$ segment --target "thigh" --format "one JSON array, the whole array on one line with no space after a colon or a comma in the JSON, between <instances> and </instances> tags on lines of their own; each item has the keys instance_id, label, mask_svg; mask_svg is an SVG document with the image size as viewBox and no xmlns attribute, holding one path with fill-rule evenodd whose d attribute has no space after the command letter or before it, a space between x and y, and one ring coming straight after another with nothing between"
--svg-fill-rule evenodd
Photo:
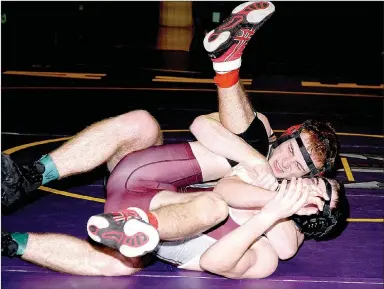
<instances>
[{"instance_id":1,"label":"thigh","mask_svg":"<svg viewBox=\"0 0 384 289\"><path fill-rule=\"evenodd\" d=\"M107 187L107 201L105 207L105 211L114 211L123 209L129 206L135 206L148 210L153 197L162 191L177 192L179 187L183 187L202 182L202 175L200 167L188 143L164 145L149 148L141 151L135 152L123 158L112 172L108 180Z\"/></svg>"}]
</instances>

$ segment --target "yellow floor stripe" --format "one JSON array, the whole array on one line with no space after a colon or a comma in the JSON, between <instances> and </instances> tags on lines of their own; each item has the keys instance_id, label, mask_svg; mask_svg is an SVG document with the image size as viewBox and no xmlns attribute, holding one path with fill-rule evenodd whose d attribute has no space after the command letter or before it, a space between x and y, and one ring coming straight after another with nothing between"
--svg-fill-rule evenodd
<instances>
[{"instance_id":1,"label":"yellow floor stripe","mask_svg":"<svg viewBox=\"0 0 384 289\"><path fill-rule=\"evenodd\" d=\"M201 78L191 78L183 77L165 76L156 76L155 79L159 79L174 80L192 80L205 81L209 81L213 82L213 79ZM245 79L241 78L239 79L243 82L247 82L251 83L252 81L252 79Z\"/></svg>"},{"instance_id":2,"label":"yellow floor stripe","mask_svg":"<svg viewBox=\"0 0 384 289\"><path fill-rule=\"evenodd\" d=\"M58 190L51 188L43 186L42 186L38 189L55 194L69 197L74 198L81 199L98 202L101 203L105 203L106 200L101 198L97 198L83 195L72 193L65 191ZM384 223L384 219L378 219L380 218L375 219L373 218L348 218L347 220L348 222L369 223Z\"/></svg>"},{"instance_id":3,"label":"yellow floor stripe","mask_svg":"<svg viewBox=\"0 0 384 289\"><path fill-rule=\"evenodd\" d=\"M4 74L21 73L32 73L38 75L38 74L49 75L65 75L69 74L74 75L84 76L103 77L107 75L103 73L87 73L81 72L83 73L71 72L58 72L40 71L15 71L9 70L11 71L5 71Z\"/></svg>"},{"instance_id":4,"label":"yellow floor stripe","mask_svg":"<svg viewBox=\"0 0 384 289\"><path fill-rule=\"evenodd\" d=\"M379 135L363 134L348 133L344 133L340 132L341 133L336 133L337 135L350 136L360 136L364 137L379 138L384 138L384 136L383 135Z\"/></svg>"},{"instance_id":5,"label":"yellow floor stripe","mask_svg":"<svg viewBox=\"0 0 384 289\"><path fill-rule=\"evenodd\" d=\"M338 88L347 88L366 89L384 89L384 85L383 84L375 86L369 85L360 85L353 83L348 83L328 84L323 84L319 82L310 82L302 81L301 84L302 86L307 87L319 87Z\"/></svg>"},{"instance_id":6,"label":"yellow floor stripe","mask_svg":"<svg viewBox=\"0 0 384 289\"><path fill-rule=\"evenodd\" d=\"M379 138L384 138L384 136L382 135L363 134L347 133L339 132L335 133L338 135L347 136L358 136L362 137ZM179 129L177 130L162 130L162 132L189 132L189 129ZM274 132L282 133L286 130L274 130Z\"/></svg>"},{"instance_id":7,"label":"yellow floor stripe","mask_svg":"<svg viewBox=\"0 0 384 289\"><path fill-rule=\"evenodd\" d=\"M217 89L203 88L202 89L196 88L166 88L156 87L158 88L150 87L98 87L84 86L80 87L76 86L61 87L57 86L55 87L39 86L17 87L12 86L8 87L2 87L3 90L67 90L106 90L129 91L177 91L181 92L185 91L200 92L217 92ZM255 93L276 94L313 95L336 96L356 97L379 98L383 98L383 95L362 94L352 93L342 93L320 92L310 92L290 91L268 90L255 90L245 89L244 91L247 93Z\"/></svg>"},{"instance_id":8,"label":"yellow floor stripe","mask_svg":"<svg viewBox=\"0 0 384 289\"><path fill-rule=\"evenodd\" d=\"M212 84L214 83L213 80L205 79L189 79L185 78L187 79L152 79L153 82L164 82L181 83L201 83ZM251 82L240 80L242 84L249 85L251 85Z\"/></svg>"},{"instance_id":9,"label":"yellow floor stripe","mask_svg":"<svg viewBox=\"0 0 384 289\"><path fill-rule=\"evenodd\" d=\"M346 158L342 157L341 160L347 177L348 181L353 181L354 183L355 179L354 178L348 162Z\"/></svg>"},{"instance_id":10,"label":"yellow floor stripe","mask_svg":"<svg viewBox=\"0 0 384 289\"><path fill-rule=\"evenodd\" d=\"M61 72L44 72L24 71L5 71L4 74L9 75L13 75L32 76L47 77L66 78L87 79L91 79L98 80L107 75L105 74L82 73Z\"/></svg>"},{"instance_id":11,"label":"yellow floor stripe","mask_svg":"<svg viewBox=\"0 0 384 289\"><path fill-rule=\"evenodd\" d=\"M361 222L378 223L384 223L384 218L382 219L378 219L362 218L348 218L347 221L350 222Z\"/></svg>"},{"instance_id":12,"label":"yellow floor stripe","mask_svg":"<svg viewBox=\"0 0 384 289\"><path fill-rule=\"evenodd\" d=\"M105 203L105 199L86 196L78 194L72 193L65 191L58 190L51 188L43 186L42 185L39 189L44 191L59 195L61 195L74 198L81 199L98 202L103 203Z\"/></svg>"},{"instance_id":13,"label":"yellow floor stripe","mask_svg":"<svg viewBox=\"0 0 384 289\"><path fill-rule=\"evenodd\" d=\"M59 190L43 186L38 189L51 193L68 197L80 199L92 201L101 203L105 203L105 199L82 195ZM14 147L4 151L7 154L11 154L17 151L30 147L44 144L48 143L64 141L69 139L73 137L65 137L63 138L52 139L41 141L35 142ZM347 222L357 222L378 223L383 223L384 219L362 218L349 218ZM188 131L190 130L161 130L164 132L181 132ZM348 167L349 169L349 165L347 163Z\"/></svg>"},{"instance_id":14,"label":"yellow floor stripe","mask_svg":"<svg viewBox=\"0 0 384 289\"><path fill-rule=\"evenodd\" d=\"M71 139L74 136L69 136L71 137L67 137L54 139L45 140L31 143L21 145L5 150L4 153L9 154L11 154L20 150L30 147L49 143L63 141ZM362 134L344 133L337 133L337 135L352 136L358 136L376 138L383 138L383 136L379 135ZM163 132L188 132L191 130L187 129L171 129L167 130L160 130ZM274 132L282 133L285 130L274 130Z\"/></svg>"}]
</instances>

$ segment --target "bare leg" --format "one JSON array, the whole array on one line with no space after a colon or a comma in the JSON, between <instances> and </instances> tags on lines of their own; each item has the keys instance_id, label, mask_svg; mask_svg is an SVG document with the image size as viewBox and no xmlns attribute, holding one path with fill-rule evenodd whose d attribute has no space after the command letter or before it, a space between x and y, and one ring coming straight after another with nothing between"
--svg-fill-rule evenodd
<instances>
[{"instance_id":1,"label":"bare leg","mask_svg":"<svg viewBox=\"0 0 384 289\"><path fill-rule=\"evenodd\" d=\"M255 116L252 105L247 96L241 83L237 82L234 86L227 88L222 88L218 87L218 105L220 120L223 125L230 131L236 134L244 132L252 122L254 120Z\"/></svg>"},{"instance_id":2,"label":"bare leg","mask_svg":"<svg viewBox=\"0 0 384 289\"><path fill-rule=\"evenodd\" d=\"M49 154L55 164L61 178L89 171L108 161L108 168L111 170L123 156L130 152L146 148L153 145L161 143L161 134L158 123L147 111L137 110L115 117L98 122L90 126L79 133L73 138L60 147Z\"/></svg>"},{"instance_id":3,"label":"bare leg","mask_svg":"<svg viewBox=\"0 0 384 289\"><path fill-rule=\"evenodd\" d=\"M222 24L217 27L206 35L203 42L204 46L212 60L214 69L216 72L215 82L218 87L219 109L221 123L230 131L236 134L244 132L252 122L254 118L253 109L239 81L239 70L241 66L241 60L243 52L248 42L254 34L274 12L275 8L273 4L269 2L247 2L239 5L232 11L231 15L224 20ZM236 20L236 27L232 24Z\"/></svg>"},{"instance_id":4,"label":"bare leg","mask_svg":"<svg viewBox=\"0 0 384 289\"><path fill-rule=\"evenodd\" d=\"M116 200L107 199L106 206L107 208L106 213L93 216L88 220L87 229L89 236L95 241L111 248L117 249L125 256L132 257L141 256L154 250L157 246L160 240L169 241L178 240L194 236L211 228L223 221L228 215L228 207L223 198L217 194L212 192L194 193L188 193L184 194L167 191L161 191L155 195L142 193L147 197L146 201L141 198L139 202L131 197L119 197L119 202L115 202Z\"/></svg>"},{"instance_id":5,"label":"bare leg","mask_svg":"<svg viewBox=\"0 0 384 289\"><path fill-rule=\"evenodd\" d=\"M192 193L183 194L164 191L154 197L151 203L151 213L155 215L158 221L158 231L161 239L171 241L185 238L196 235L213 227L223 221L228 215L228 207L224 200L217 194L212 192Z\"/></svg>"},{"instance_id":6,"label":"bare leg","mask_svg":"<svg viewBox=\"0 0 384 289\"><path fill-rule=\"evenodd\" d=\"M45 233L47 234L40 234L30 233L27 245L24 253L22 259L53 270L66 273L79 275L110 276L114 276L131 275L143 268L144 264L143 260L139 258L127 258L121 255L119 252L106 247L96 247L85 241L68 235Z\"/></svg>"}]
</instances>

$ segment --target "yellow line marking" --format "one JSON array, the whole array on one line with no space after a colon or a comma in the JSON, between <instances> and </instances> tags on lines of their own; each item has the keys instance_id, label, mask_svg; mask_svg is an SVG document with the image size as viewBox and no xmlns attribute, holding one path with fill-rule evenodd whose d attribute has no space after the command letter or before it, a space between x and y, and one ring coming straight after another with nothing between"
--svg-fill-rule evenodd
<instances>
[{"instance_id":1,"label":"yellow line marking","mask_svg":"<svg viewBox=\"0 0 384 289\"><path fill-rule=\"evenodd\" d=\"M137 91L182 91L205 92L215 92L218 90L213 89L179 88L160 88L138 87L89 87L91 86L79 87L72 86L66 87L37 87L39 86L31 87L8 87L4 86L6 87L2 87L2 90L58 90L115 90L130 91L128 90ZM383 95L358 94L346 93L332 93L312 92L290 91L281 91L259 90L255 90L245 89L244 91L248 93L254 93L277 94L284 94L307 95L314 95L337 96L358 97L377 98L383 98Z\"/></svg>"},{"instance_id":2,"label":"yellow line marking","mask_svg":"<svg viewBox=\"0 0 384 289\"><path fill-rule=\"evenodd\" d=\"M346 133L340 132L335 133L338 135L347 136L358 136L362 137L379 138L384 138L384 136L382 135L378 135L364 134ZM162 130L162 132L187 132L190 130L186 129L178 129L174 130ZM272 130L275 132L281 133L285 131L286 130Z\"/></svg>"},{"instance_id":3,"label":"yellow line marking","mask_svg":"<svg viewBox=\"0 0 384 289\"><path fill-rule=\"evenodd\" d=\"M21 73L32 73L38 75L40 74L45 75L65 75L69 74L74 75L85 76L102 77L106 76L106 74L90 73L85 73L67 72L50 72L28 71L14 71L10 70L12 71L5 71L4 74Z\"/></svg>"},{"instance_id":4,"label":"yellow line marking","mask_svg":"<svg viewBox=\"0 0 384 289\"><path fill-rule=\"evenodd\" d=\"M205 79L189 79L185 78L187 79L152 79L153 82L164 82L181 83L207 83L212 84L214 83L213 80ZM251 84L251 82L240 80L242 84L249 85Z\"/></svg>"},{"instance_id":5,"label":"yellow line marking","mask_svg":"<svg viewBox=\"0 0 384 289\"><path fill-rule=\"evenodd\" d=\"M63 141L71 139L73 136L69 136L71 137L66 137L62 138L45 140L21 145L5 150L4 153L9 154L11 154L20 150L30 147L44 144L48 143L55 142ZM336 133L337 135L352 136L358 136L376 138L383 138L383 136L377 135L362 134L344 133ZM171 129L167 130L160 130L163 132L188 132L191 130L187 129ZM285 131L283 130L274 130L274 132L279 132L281 133Z\"/></svg>"},{"instance_id":6,"label":"yellow line marking","mask_svg":"<svg viewBox=\"0 0 384 289\"><path fill-rule=\"evenodd\" d=\"M55 194L69 197L74 198L87 200L101 203L105 203L105 199L82 195L59 190L43 186L40 186L39 189L48 192ZM49 143L63 141L69 139L73 137L66 137L62 138L52 139L41 141L35 142L14 147L4 151L4 153L9 154L13 153L20 150L30 147L44 144ZM353 222L360 222L379 223L384 222L384 219L357 218L350 218L346 221ZM162 130L162 132L174 132L187 131L189 130Z\"/></svg>"},{"instance_id":7,"label":"yellow line marking","mask_svg":"<svg viewBox=\"0 0 384 289\"><path fill-rule=\"evenodd\" d=\"M379 85L375 86L369 85L360 85L353 83L348 83L328 84L323 84L319 82L310 82L302 81L301 84L302 86L307 87L320 87L339 88L352 88L371 89L382 89L384 88L384 84Z\"/></svg>"},{"instance_id":8,"label":"yellow line marking","mask_svg":"<svg viewBox=\"0 0 384 289\"><path fill-rule=\"evenodd\" d=\"M159 79L174 80L196 80L209 81L213 82L213 79L211 78L200 78L184 77L166 76L155 76L155 79ZM241 81L246 82L252 82L252 79L246 79L240 78Z\"/></svg>"},{"instance_id":9,"label":"yellow line marking","mask_svg":"<svg viewBox=\"0 0 384 289\"><path fill-rule=\"evenodd\" d=\"M81 199L98 202L103 203L105 203L105 199L92 197L78 194L72 193L65 191L58 190L51 188L43 186L42 185L39 189L44 191L49 192L54 194L66 196L74 198Z\"/></svg>"},{"instance_id":10,"label":"yellow line marking","mask_svg":"<svg viewBox=\"0 0 384 289\"><path fill-rule=\"evenodd\" d=\"M378 219L362 218L348 218L347 221L352 222L361 222L378 223L384 223L384 219Z\"/></svg>"},{"instance_id":11,"label":"yellow line marking","mask_svg":"<svg viewBox=\"0 0 384 289\"><path fill-rule=\"evenodd\" d=\"M9 75L16 75L31 76L48 77L67 78L88 79L97 79L95 80L102 79L100 78L106 76L106 74L101 74L85 73L81 73L61 72L45 72L25 71L5 71L4 74Z\"/></svg>"},{"instance_id":12,"label":"yellow line marking","mask_svg":"<svg viewBox=\"0 0 384 289\"><path fill-rule=\"evenodd\" d=\"M348 162L346 158L344 157L342 157L341 160L347 177L348 181L355 181L355 179L354 178Z\"/></svg>"},{"instance_id":13,"label":"yellow line marking","mask_svg":"<svg viewBox=\"0 0 384 289\"><path fill-rule=\"evenodd\" d=\"M384 138L384 136L383 135L379 135L363 134L348 133L344 133L340 132L341 133L336 133L337 135L350 136L361 136L365 137L378 138Z\"/></svg>"},{"instance_id":14,"label":"yellow line marking","mask_svg":"<svg viewBox=\"0 0 384 289\"><path fill-rule=\"evenodd\" d=\"M212 78L201 78L189 77L185 77L169 76L155 76L155 79L191 79L208 80L212 80ZM252 80L253 79L239 78L242 80L251 82Z\"/></svg>"},{"instance_id":15,"label":"yellow line marking","mask_svg":"<svg viewBox=\"0 0 384 289\"><path fill-rule=\"evenodd\" d=\"M101 203L105 203L107 201L106 200L102 198L98 198L82 195L59 190L43 186L42 186L38 189L48 192L59 195L80 199L97 202ZM378 217L377 219L371 218L348 218L347 220L348 222L369 223L384 223L384 219L380 219Z\"/></svg>"},{"instance_id":16,"label":"yellow line marking","mask_svg":"<svg viewBox=\"0 0 384 289\"><path fill-rule=\"evenodd\" d=\"M52 139L35 142L21 145L5 150L4 153L9 154L11 154L17 151L28 148L29 147L45 144L53 142L57 142L67 140L73 137L65 137L63 138Z\"/></svg>"}]
</instances>

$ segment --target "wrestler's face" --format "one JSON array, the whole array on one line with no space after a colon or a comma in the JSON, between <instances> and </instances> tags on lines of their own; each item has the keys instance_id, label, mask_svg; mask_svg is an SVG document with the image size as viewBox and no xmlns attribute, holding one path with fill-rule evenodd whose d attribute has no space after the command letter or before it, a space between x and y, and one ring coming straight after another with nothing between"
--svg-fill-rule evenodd
<instances>
[{"instance_id":1,"label":"wrestler's face","mask_svg":"<svg viewBox=\"0 0 384 289\"><path fill-rule=\"evenodd\" d=\"M269 163L271 167L276 178L290 179L293 177L302 177L310 172L297 143L295 139L290 139L281 144L273 150L269 159ZM307 149L314 163L317 168L321 166L316 160L313 156L309 149L310 147L309 135L306 133L301 133L300 136L302 140L304 145Z\"/></svg>"}]
</instances>

